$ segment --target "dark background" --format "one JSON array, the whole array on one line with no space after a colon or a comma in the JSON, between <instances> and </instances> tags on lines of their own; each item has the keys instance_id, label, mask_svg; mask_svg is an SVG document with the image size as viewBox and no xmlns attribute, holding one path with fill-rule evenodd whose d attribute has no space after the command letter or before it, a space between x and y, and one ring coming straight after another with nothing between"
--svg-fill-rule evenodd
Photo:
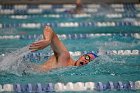
<instances>
[{"instance_id":1,"label":"dark background","mask_svg":"<svg viewBox=\"0 0 140 93\"><path fill-rule=\"evenodd\" d=\"M73 4L77 1L75 0L0 0L0 4L65 4L63 3L68 4ZM140 0L80 0L83 1L81 2L85 4L94 3L140 3Z\"/></svg>"}]
</instances>

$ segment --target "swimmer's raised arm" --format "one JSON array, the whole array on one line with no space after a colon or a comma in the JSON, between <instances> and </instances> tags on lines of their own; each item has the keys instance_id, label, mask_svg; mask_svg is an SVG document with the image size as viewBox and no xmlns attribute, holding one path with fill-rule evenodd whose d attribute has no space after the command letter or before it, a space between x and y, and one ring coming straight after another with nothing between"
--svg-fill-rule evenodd
<instances>
[{"instance_id":1,"label":"swimmer's raised arm","mask_svg":"<svg viewBox=\"0 0 140 93\"><path fill-rule=\"evenodd\" d=\"M35 51L43 49L49 45L51 45L52 50L53 48L54 54L55 54L59 55L65 52L69 52L68 51L64 45L59 39L55 32L53 31L51 27L47 26L46 26L44 30L43 35L44 39L41 40L33 43L31 44L29 49L34 52Z\"/></svg>"},{"instance_id":2,"label":"swimmer's raised arm","mask_svg":"<svg viewBox=\"0 0 140 93\"><path fill-rule=\"evenodd\" d=\"M44 38L42 40L35 42L31 44L29 49L34 52L35 51L42 49L43 49L49 45L50 45L54 53L54 55L53 55L45 62L41 65L34 66L33 68L35 68L35 70L40 71L47 71L55 68L64 67L70 65L71 65L72 60L70 56L70 54L66 47L64 45L59 39L58 37L52 29L51 27L47 26L46 26L44 30L43 35Z\"/></svg>"},{"instance_id":3,"label":"swimmer's raised arm","mask_svg":"<svg viewBox=\"0 0 140 93\"><path fill-rule=\"evenodd\" d=\"M38 41L31 44L29 49L33 52L39 50L43 49L48 46L51 42L51 40L53 36L53 32L51 30L47 30L50 28L46 26L43 33L43 37L44 39Z\"/></svg>"}]
</instances>

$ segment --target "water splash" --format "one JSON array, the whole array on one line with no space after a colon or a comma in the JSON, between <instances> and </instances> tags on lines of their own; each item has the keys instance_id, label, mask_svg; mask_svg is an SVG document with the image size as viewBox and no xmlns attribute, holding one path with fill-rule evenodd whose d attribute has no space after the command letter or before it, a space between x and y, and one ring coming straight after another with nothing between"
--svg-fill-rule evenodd
<instances>
[{"instance_id":1,"label":"water splash","mask_svg":"<svg viewBox=\"0 0 140 93\"><path fill-rule=\"evenodd\" d=\"M19 74L20 71L24 69L21 67L24 67L23 60L23 56L28 54L30 51L29 50L29 46L25 46L27 47L24 47L15 51L11 53L5 54L5 56L4 57L0 57L0 72L4 71L7 72L18 74Z\"/></svg>"},{"instance_id":2,"label":"water splash","mask_svg":"<svg viewBox=\"0 0 140 93\"><path fill-rule=\"evenodd\" d=\"M3 72L15 74L19 76L23 75L22 74L30 73L34 72L31 70L33 70L32 65L36 65L34 63L28 62L28 60L25 61L23 58L23 56L24 56L30 53L29 49L29 45L22 48L18 49L17 50L10 53L5 54L4 56L0 56L0 72ZM41 40L43 37L41 36L39 36L35 41Z\"/></svg>"}]
</instances>

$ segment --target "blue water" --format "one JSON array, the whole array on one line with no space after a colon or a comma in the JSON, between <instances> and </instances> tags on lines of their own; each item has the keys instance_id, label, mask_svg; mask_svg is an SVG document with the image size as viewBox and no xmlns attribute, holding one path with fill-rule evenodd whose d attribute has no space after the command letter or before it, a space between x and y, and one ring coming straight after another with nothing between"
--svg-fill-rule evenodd
<instances>
[{"instance_id":1,"label":"blue water","mask_svg":"<svg viewBox=\"0 0 140 93\"><path fill-rule=\"evenodd\" d=\"M112 55L114 56L105 55L101 55L95 60L88 64L88 65L80 67L70 67L62 68L50 71L50 72L43 73L39 73L31 72L27 70L27 74L23 74L20 67L12 63L8 69L7 66L3 67L6 68L5 71L1 71L0 78L0 82L1 84L10 83L21 83L25 84L31 82L29 83L34 83L41 82L39 83L50 82L54 83L59 82L65 82L63 83L72 82L76 82L80 81L82 82L86 82L90 81L97 82L102 81L100 82L115 81L113 82L122 81L135 81L139 80L140 76L140 72L139 69L140 65L139 61L140 59L139 55L137 56L118 56ZM62 40L66 46L70 51L92 51L92 50L96 51L99 49L110 50L114 49L118 50L123 49L140 49L139 47L140 45L140 41L136 39L129 37L122 37L118 36L114 37L109 37L103 36L105 37L96 37L88 39L79 39L71 40L73 39ZM0 41L1 49L1 53L8 53L17 49L13 49L15 48L21 48L31 43L33 41L21 40L2 40ZM22 64L28 64L28 62L24 62L26 63L19 63ZM10 64L10 58L9 61L7 65ZM17 71L13 68L18 68L16 69L20 71ZM72 58L76 59L76 56ZM41 63L36 63L39 64Z\"/></svg>"},{"instance_id":2,"label":"blue water","mask_svg":"<svg viewBox=\"0 0 140 93\"><path fill-rule=\"evenodd\" d=\"M23 62L22 57L18 57L23 53L18 52L24 52L29 48L25 47L29 45L33 42L37 40L33 39L29 40L25 39L21 39L17 40L15 39L13 40L0 40L0 55L5 54L5 57L1 57L0 60L1 64L0 65L0 84L13 83L11 84L19 83L23 84L32 83L38 83L38 82L42 83L46 83L50 82L55 83L60 82L64 83L71 82L90 82L88 81L95 82L102 82L115 81L113 82L121 81L125 82L126 81L135 81L140 80L140 69L139 71L140 65L140 56L138 55L123 55L125 56L117 55L101 55L87 65L80 67L69 67L61 68L49 71L50 72L40 73L34 72L30 70L27 66L29 64L40 64L44 62L30 62L24 61ZM139 30L139 27L127 26L123 26L119 27L91 27L61 28L55 27L53 28L56 33L59 34L88 33L95 33L110 32L118 34L119 35L113 36L96 36L91 38L77 39L68 39L62 40L62 41L68 49L70 51L97 51L100 49L107 51L110 50L140 50L140 39L132 38L134 37L124 36L120 36L119 33L122 32L127 32L132 33ZM10 16L4 15L6 16L0 16L1 23L24 23L35 22L39 23L48 22L72 22L76 21L81 22L94 20L98 22L99 21L104 21L105 19L101 17L95 16L91 18L78 18L80 19L72 18L62 18L58 19L52 18L44 18L39 16L32 18L24 20L10 19ZM5 28L7 29L2 29L0 30L1 34L0 35L23 35L42 34L43 28L39 29L34 29L12 28ZM106 19L107 22L108 20L112 21L119 21L124 19ZM43 51L39 51L43 53L50 52L48 48ZM9 62L2 63L2 59L3 60L7 58L10 58L6 60ZM123 93L131 93L134 91L121 91ZM105 91L105 93L113 93L110 91ZM121 92L119 91L115 91L113 92L119 93ZM75 60L79 57L73 57ZM17 56L15 53L19 53ZM25 71L26 73L22 72Z\"/></svg>"}]
</instances>

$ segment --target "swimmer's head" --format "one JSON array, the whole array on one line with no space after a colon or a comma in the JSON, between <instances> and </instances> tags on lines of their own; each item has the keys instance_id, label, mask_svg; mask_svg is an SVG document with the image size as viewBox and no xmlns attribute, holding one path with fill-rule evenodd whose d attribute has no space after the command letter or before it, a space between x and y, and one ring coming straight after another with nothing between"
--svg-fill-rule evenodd
<instances>
[{"instance_id":1,"label":"swimmer's head","mask_svg":"<svg viewBox=\"0 0 140 93\"><path fill-rule=\"evenodd\" d=\"M88 64L88 63L93 60L98 56L96 54L92 53L88 53L86 54L85 54L80 57L79 58L75 63L75 66L80 66Z\"/></svg>"}]
</instances>

